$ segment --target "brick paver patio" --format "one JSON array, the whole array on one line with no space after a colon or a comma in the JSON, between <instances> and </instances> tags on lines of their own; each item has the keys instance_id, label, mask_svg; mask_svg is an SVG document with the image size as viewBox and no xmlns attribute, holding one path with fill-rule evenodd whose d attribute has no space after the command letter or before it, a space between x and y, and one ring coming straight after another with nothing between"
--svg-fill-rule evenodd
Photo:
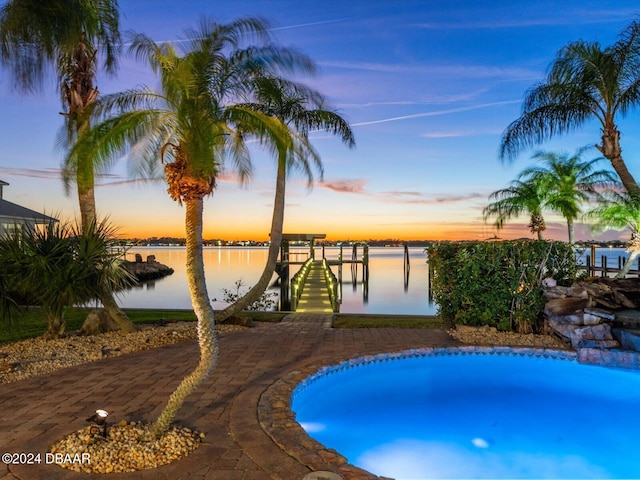
<instances>
[{"instance_id":1,"label":"brick paver patio","mask_svg":"<svg viewBox=\"0 0 640 480\"><path fill-rule=\"evenodd\" d=\"M109 479L154 480L158 479L221 480L300 480L311 470L274 443L260 426L257 411L260 395L282 376L309 365L333 363L363 355L423 347L458 345L445 331L430 329L331 329L331 314L291 314L281 322L221 336L219 363L212 376L187 399L177 418L178 423L206 433L205 443L187 458L157 469L124 474L108 474ZM170 346L108 359L5 385L0 385L0 452L28 452L44 454L55 440L86 425L85 419L98 408L107 409L112 420L154 420L162 409L168 397L182 378L194 368L198 356L197 343L190 341ZM52 465L6 465L0 462L0 480L42 480L107 478L103 475L75 473Z\"/></svg>"}]
</instances>

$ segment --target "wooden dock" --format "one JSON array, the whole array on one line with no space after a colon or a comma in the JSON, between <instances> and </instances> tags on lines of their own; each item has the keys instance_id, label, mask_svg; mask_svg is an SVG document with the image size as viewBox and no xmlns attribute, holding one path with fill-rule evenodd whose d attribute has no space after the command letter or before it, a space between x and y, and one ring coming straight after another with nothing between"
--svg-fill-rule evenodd
<instances>
[{"instance_id":1,"label":"wooden dock","mask_svg":"<svg viewBox=\"0 0 640 480\"><path fill-rule=\"evenodd\" d=\"M280 256L276 266L276 272L279 276L280 292L280 301L279 310L283 311L328 312L338 312L340 307L342 287L342 269L344 264L350 265L354 282L358 264L362 265L362 282L364 286L363 291L368 292L367 288L369 275L368 254L368 245L361 243L355 243L348 246L352 249L351 259L345 259L343 255L343 245L340 246L338 259L326 259L325 254L325 245L322 245L322 260L316 260L316 240L325 238L325 234L283 234L280 250ZM308 244L310 250L304 259L300 259L301 253L290 251L290 242L304 242ZM299 265L300 269L291 277L291 267ZM332 271L331 266L337 267L338 277Z\"/></svg>"},{"instance_id":2,"label":"wooden dock","mask_svg":"<svg viewBox=\"0 0 640 480\"><path fill-rule=\"evenodd\" d=\"M608 265L607 256L602 254L601 257L600 266L596 266L596 247L592 245L590 253L585 256L586 265L579 265L579 269L586 270L588 276L596 276L598 272L603 277L607 277L613 274L617 274L622 270L626 260L626 258L622 256L618 256L617 261L617 266ZM632 276L634 275L640 277L640 256L634 261L636 268L632 268L627 272L627 276Z\"/></svg>"},{"instance_id":3,"label":"wooden dock","mask_svg":"<svg viewBox=\"0 0 640 480\"><path fill-rule=\"evenodd\" d=\"M332 287L327 280L326 262L318 261L311 261L307 270L305 277L298 287L294 282L292 290L292 309L296 312L314 312L331 313L337 311L335 303L332 300Z\"/></svg>"}]
</instances>

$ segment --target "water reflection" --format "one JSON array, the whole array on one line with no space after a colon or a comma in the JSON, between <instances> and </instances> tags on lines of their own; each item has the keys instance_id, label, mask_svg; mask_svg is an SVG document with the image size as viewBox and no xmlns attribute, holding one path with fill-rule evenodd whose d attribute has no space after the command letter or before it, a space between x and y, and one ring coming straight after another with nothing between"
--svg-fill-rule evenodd
<instances>
[{"instance_id":1,"label":"water reflection","mask_svg":"<svg viewBox=\"0 0 640 480\"><path fill-rule=\"evenodd\" d=\"M429 298L427 287L428 271L424 249L417 247L408 249L411 277L405 261L405 250L401 247L395 248L369 247L369 270L368 275L361 264L346 264L341 268L332 265L332 270L338 279L341 299L340 313L372 313L434 315L438 309ZM192 308L186 280L186 253L183 247L160 247L156 248L134 248L128 254L128 259L133 259L134 253L140 253L145 259L147 255L155 255L158 261L174 269L174 275L155 281L153 287L135 288L119 295L119 304L127 308L148 308L179 309ZM203 252L209 297L219 299L212 304L217 309L224 308L227 304L221 301L222 289L232 289L235 281L241 279L248 288L258 280L266 262L268 249L259 247L209 247ZM328 260L337 260L341 251L336 247L326 247L323 252ZM292 248L290 253L302 261L308 256L308 248ZM278 292L277 275L273 275L269 291ZM322 252L316 252L319 258ZM296 270L292 267L292 275Z\"/></svg>"}]
</instances>

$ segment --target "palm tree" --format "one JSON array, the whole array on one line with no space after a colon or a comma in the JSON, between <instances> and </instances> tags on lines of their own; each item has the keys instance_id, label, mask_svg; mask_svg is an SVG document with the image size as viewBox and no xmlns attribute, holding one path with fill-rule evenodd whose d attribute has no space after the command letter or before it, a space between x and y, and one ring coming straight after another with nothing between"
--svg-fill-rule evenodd
<instances>
[{"instance_id":1,"label":"palm tree","mask_svg":"<svg viewBox=\"0 0 640 480\"><path fill-rule=\"evenodd\" d=\"M518 177L528 182L535 177L547 194L544 205L553 211L560 213L567 221L569 243L574 244L574 222L580 215L583 203L596 194L598 188L613 187L616 183L616 179L611 172L604 170L595 170L595 165L603 159L599 157L588 161L582 161L581 157L586 149L580 149L572 156L551 152L536 152L532 158L544 162L545 166L526 169Z\"/></svg>"},{"instance_id":2,"label":"palm tree","mask_svg":"<svg viewBox=\"0 0 640 480\"><path fill-rule=\"evenodd\" d=\"M71 144L78 133L89 126L89 111L99 95L95 82L98 47L104 55L103 67L107 73L115 73L120 43L118 2L114 0L48 0L44 2L34 2L30 0L11 0L0 9L0 61L9 71L13 78L15 87L21 92L31 92L42 87L52 66L56 71L67 132L65 139ZM96 222L94 187L94 166L91 158L79 158L74 170L78 191L82 226L87 227Z\"/></svg>"},{"instance_id":3,"label":"palm tree","mask_svg":"<svg viewBox=\"0 0 640 480\"><path fill-rule=\"evenodd\" d=\"M537 234L538 240L544 240L543 232L546 228L545 221L542 212L546 199L546 191L543 184L537 177L528 181L514 180L509 187L494 192L488 197L493 202L483 209L483 216L485 221L491 217L496 217L495 225L498 230L502 229L506 222L523 214L530 215L529 227L532 234Z\"/></svg>"},{"instance_id":4,"label":"palm tree","mask_svg":"<svg viewBox=\"0 0 640 480\"><path fill-rule=\"evenodd\" d=\"M104 55L103 67L107 73L115 73L117 66L117 55L120 49L118 0L48 0L44 2L34 2L30 0L11 0L0 9L0 61L9 71L13 78L15 87L21 92L31 92L42 87L52 66L56 72L63 110L64 126L58 142L65 147L73 145L79 134L89 128L91 111L98 97L98 90L95 84L98 48ZM78 156L65 167L63 176L67 190L72 180L76 183L82 230L90 230L97 222L95 196L95 174L106 167L90 156ZM119 308L112 295L106 295L101 300L106 310L123 331L132 331L134 326L123 311Z\"/></svg>"},{"instance_id":5,"label":"palm tree","mask_svg":"<svg viewBox=\"0 0 640 480\"><path fill-rule=\"evenodd\" d=\"M69 157L88 154L95 158L106 159L117 157L130 146L133 153L150 162L163 161L169 196L185 207L186 251L186 271L193 308L198 320L199 363L192 373L186 376L170 397L166 406L149 430L149 437L156 437L166 431L185 399L210 373L217 363L218 351L213 311L206 288L202 247L203 212L204 198L212 193L226 157L233 160L242 179L249 175L251 166L245 139L253 134L261 141L268 136L275 145L279 143L289 145L292 141L284 125L277 119L238 104L238 100L248 98L253 77L268 72L303 70L312 66L306 57L268 43L267 24L261 19L247 18L222 25L202 19L199 30L187 29L185 41L180 43L182 54L171 43L157 44L145 35L139 34L133 37L130 49L138 58L145 59L160 78L160 90L156 92L144 88L102 98L96 112L107 118L86 133L69 153ZM260 45L241 48L243 42L252 38L259 39Z\"/></svg>"},{"instance_id":6,"label":"palm tree","mask_svg":"<svg viewBox=\"0 0 640 480\"><path fill-rule=\"evenodd\" d=\"M49 224L47 228L30 230L20 237L6 236L0 239L0 262L6 267L8 272L20 272L4 279L10 295L11 304L0 303L0 313L6 308L12 308L18 303L41 306L48 325L44 338L58 338L65 330L64 310L76 304L85 303L131 285L132 277L122 266L117 254L112 253L111 248L114 236L114 229L104 222L93 225L81 232L78 227L67 224Z\"/></svg>"},{"instance_id":7,"label":"palm tree","mask_svg":"<svg viewBox=\"0 0 640 480\"><path fill-rule=\"evenodd\" d=\"M598 42L575 41L560 50L550 68L546 81L534 86L525 96L522 115L508 126L502 137L499 154L501 159L513 160L523 149L542 142L556 135L571 132L595 117L602 126L601 144L596 146L610 162L628 192L635 196L640 196L640 188L624 162L620 142L620 134L615 119L624 115L640 102L640 23L634 20L622 33L619 40L613 45L603 49Z\"/></svg>"},{"instance_id":8,"label":"palm tree","mask_svg":"<svg viewBox=\"0 0 640 480\"><path fill-rule=\"evenodd\" d=\"M325 100L320 93L305 86L272 76L257 78L255 85L255 103L244 105L275 118L287 126L293 142L285 145L278 143L273 145L277 159L277 172L273 214L270 235L270 244L267 262L259 280L245 295L225 309L219 315L220 321L243 310L256 300L266 289L275 270L279 248L282 241L287 173L292 169L300 169L307 177L309 186L312 186L313 179L312 164L319 170L322 178L322 165L318 154L309 142L309 133L313 130L326 130L338 136L351 148L355 145L353 134L348 124L340 115L324 106Z\"/></svg>"},{"instance_id":9,"label":"palm tree","mask_svg":"<svg viewBox=\"0 0 640 480\"><path fill-rule=\"evenodd\" d=\"M640 253L640 200L626 192L618 192L611 190L602 195L599 200L600 205L586 214L586 217L594 220L593 231L600 232L613 229L620 230L627 228L630 230L631 237L628 243L627 251L630 255L624 265L622 270L617 274L616 278L624 278L630 269L633 263Z\"/></svg>"}]
</instances>

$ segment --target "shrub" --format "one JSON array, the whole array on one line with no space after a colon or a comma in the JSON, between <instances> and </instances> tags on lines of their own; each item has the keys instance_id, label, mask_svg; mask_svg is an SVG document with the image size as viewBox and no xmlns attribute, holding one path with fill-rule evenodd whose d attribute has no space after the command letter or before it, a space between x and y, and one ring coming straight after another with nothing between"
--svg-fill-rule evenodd
<instances>
[{"instance_id":1,"label":"shrub","mask_svg":"<svg viewBox=\"0 0 640 480\"><path fill-rule=\"evenodd\" d=\"M3 296L0 306L0 317L10 318L18 305L33 305L42 307L48 323L48 329L44 336L51 338L60 336L65 330L64 310L74 305L87 303L106 293L110 293L130 285L132 278L121 266L120 258L110 250L114 240L114 230L105 223L91 225L81 234L78 227L68 224L52 223L44 228L27 230L22 237L5 236L0 239L0 265L3 271L3 279L0 283L0 292Z\"/></svg>"},{"instance_id":2,"label":"shrub","mask_svg":"<svg viewBox=\"0 0 640 480\"><path fill-rule=\"evenodd\" d=\"M544 302L541 286L542 279L552 277L560 284L569 284L576 279L577 265L573 249L568 243L552 241L514 240L497 242L435 242L426 249L428 258L433 297L438 304L440 317L452 326L456 324L494 326L500 330L526 333L539 330Z\"/></svg>"},{"instance_id":3,"label":"shrub","mask_svg":"<svg viewBox=\"0 0 640 480\"><path fill-rule=\"evenodd\" d=\"M269 311L274 310L277 305L277 300L278 294L275 292L266 292L265 290L259 298L248 306L245 310L252 311ZM246 294L244 280L240 279L235 281L233 290L225 288L221 289L223 296L222 301L231 304L236 302ZM212 301L218 301L215 297ZM246 289L246 290L250 290L250 288Z\"/></svg>"}]
</instances>

